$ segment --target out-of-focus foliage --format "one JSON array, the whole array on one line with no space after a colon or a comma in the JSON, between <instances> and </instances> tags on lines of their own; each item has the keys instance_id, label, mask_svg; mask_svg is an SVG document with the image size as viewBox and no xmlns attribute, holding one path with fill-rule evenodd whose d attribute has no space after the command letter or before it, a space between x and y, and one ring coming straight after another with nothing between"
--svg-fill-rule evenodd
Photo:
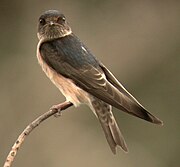
<instances>
[{"instance_id":1,"label":"out-of-focus foliage","mask_svg":"<svg viewBox=\"0 0 180 167\"><path fill-rule=\"evenodd\" d=\"M180 116L179 111L180 87L180 1L168 0L150 1L96 0L54 0L8 1L2 0L0 4L0 106L0 165L2 165L11 146L19 134L25 127L29 123L42 113L48 110L51 105L64 101L64 98L50 81L46 77L39 66L36 59L36 46L38 41L36 35L38 18L43 11L50 9L57 9L64 12L73 30L90 49L116 76L137 99L151 112L160 118L164 121L164 126L160 127L132 117L115 109L113 110L128 144L130 152L126 154L119 149L116 157L112 154L99 124L89 108L82 106L79 108L71 108L64 112L63 116L57 119L51 118L35 130L28 138L20 150L13 166L24 166L28 167L33 166L53 167L66 166L84 166L88 167L92 166L115 167L123 166L128 167L179 167L180 143Z\"/></svg>"}]
</instances>

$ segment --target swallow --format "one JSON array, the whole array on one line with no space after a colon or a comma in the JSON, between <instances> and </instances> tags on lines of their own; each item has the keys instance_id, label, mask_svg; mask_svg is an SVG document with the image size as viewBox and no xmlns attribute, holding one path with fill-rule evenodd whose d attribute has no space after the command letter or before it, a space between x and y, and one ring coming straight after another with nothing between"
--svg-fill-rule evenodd
<instances>
[{"instance_id":1,"label":"swallow","mask_svg":"<svg viewBox=\"0 0 180 167\"><path fill-rule=\"evenodd\" d=\"M98 119L103 130L108 143L113 153L116 154L116 149L119 145L125 152L129 152L123 136L113 115L112 106L124 112L158 125L163 125L163 122L149 112L132 96L106 67L103 63L96 58L91 52L72 31L72 30L64 15L60 12L56 10L48 10L41 15L38 22L38 32L37 34L39 41L37 48L37 55L38 61L44 71L49 78L57 87L65 97L67 101L76 107L82 104L88 105Z\"/></svg>"}]
</instances>

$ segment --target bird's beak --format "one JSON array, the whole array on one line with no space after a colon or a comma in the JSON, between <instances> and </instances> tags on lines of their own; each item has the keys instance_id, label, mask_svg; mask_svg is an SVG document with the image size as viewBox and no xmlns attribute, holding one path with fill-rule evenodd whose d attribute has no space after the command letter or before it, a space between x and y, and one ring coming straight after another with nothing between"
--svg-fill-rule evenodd
<instances>
[{"instance_id":1,"label":"bird's beak","mask_svg":"<svg viewBox=\"0 0 180 167\"><path fill-rule=\"evenodd\" d=\"M54 26L55 24L52 20L50 23L50 26Z\"/></svg>"}]
</instances>

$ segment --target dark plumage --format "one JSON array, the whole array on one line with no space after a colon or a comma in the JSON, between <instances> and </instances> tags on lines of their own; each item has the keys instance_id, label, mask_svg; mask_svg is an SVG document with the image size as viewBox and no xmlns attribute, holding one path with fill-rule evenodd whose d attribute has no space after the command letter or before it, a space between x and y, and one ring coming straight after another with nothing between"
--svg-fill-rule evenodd
<instances>
[{"instance_id":1,"label":"dark plumage","mask_svg":"<svg viewBox=\"0 0 180 167\"><path fill-rule=\"evenodd\" d=\"M66 21L59 23L58 20L59 17L65 17L58 12L50 11L39 17L49 21L42 26L40 22L38 35L40 40L38 47L38 59L43 69L47 75L66 97L66 99L73 103L76 106L83 103L87 104L94 112L98 118L103 129L108 142L114 154L116 151L116 146L119 145L125 151L127 151L127 147L123 137L119 129L111 110L111 105L125 112L150 122L157 124L162 124L162 121L157 118L150 113L127 91L104 65L94 57L94 56L82 42L72 33L70 28ZM55 26L51 26L51 25L53 21ZM57 33L62 30L64 33ZM55 34L53 34L53 31L56 32ZM47 33L50 32L50 35Z\"/></svg>"}]
</instances>

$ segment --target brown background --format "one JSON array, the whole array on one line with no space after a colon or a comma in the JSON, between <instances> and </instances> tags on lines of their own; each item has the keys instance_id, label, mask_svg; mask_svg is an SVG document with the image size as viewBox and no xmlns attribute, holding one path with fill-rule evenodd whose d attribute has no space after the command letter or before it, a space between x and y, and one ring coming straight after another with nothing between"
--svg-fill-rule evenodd
<instances>
[{"instance_id":1,"label":"brown background","mask_svg":"<svg viewBox=\"0 0 180 167\"><path fill-rule=\"evenodd\" d=\"M180 118L179 110L180 88L180 1L166 0L153 1L153 0L136 1L130 0L126 1L120 0L46 0L16 1L0 0L0 37L0 165L2 165L9 150L19 134L25 127L29 123L41 114L48 110L51 105L64 101L64 98L44 74L37 62L36 55L36 46L38 42L36 35L37 29L37 20L41 13L48 9L57 9L64 12L73 30L90 49L116 76L137 99L151 112L163 120L165 125L161 127L153 125L130 116L114 109L115 115L125 137L130 151L127 155L119 149L116 156L112 154L106 141L100 125L90 110L85 106L76 109L74 108L68 109L60 119L51 118L45 122L32 133L25 142L18 154L13 166L16 167L24 166L29 167L33 166L54 167L87 166L108 167L112 166L117 167L179 167L179 150L180 128L179 124Z\"/></svg>"}]
</instances>

